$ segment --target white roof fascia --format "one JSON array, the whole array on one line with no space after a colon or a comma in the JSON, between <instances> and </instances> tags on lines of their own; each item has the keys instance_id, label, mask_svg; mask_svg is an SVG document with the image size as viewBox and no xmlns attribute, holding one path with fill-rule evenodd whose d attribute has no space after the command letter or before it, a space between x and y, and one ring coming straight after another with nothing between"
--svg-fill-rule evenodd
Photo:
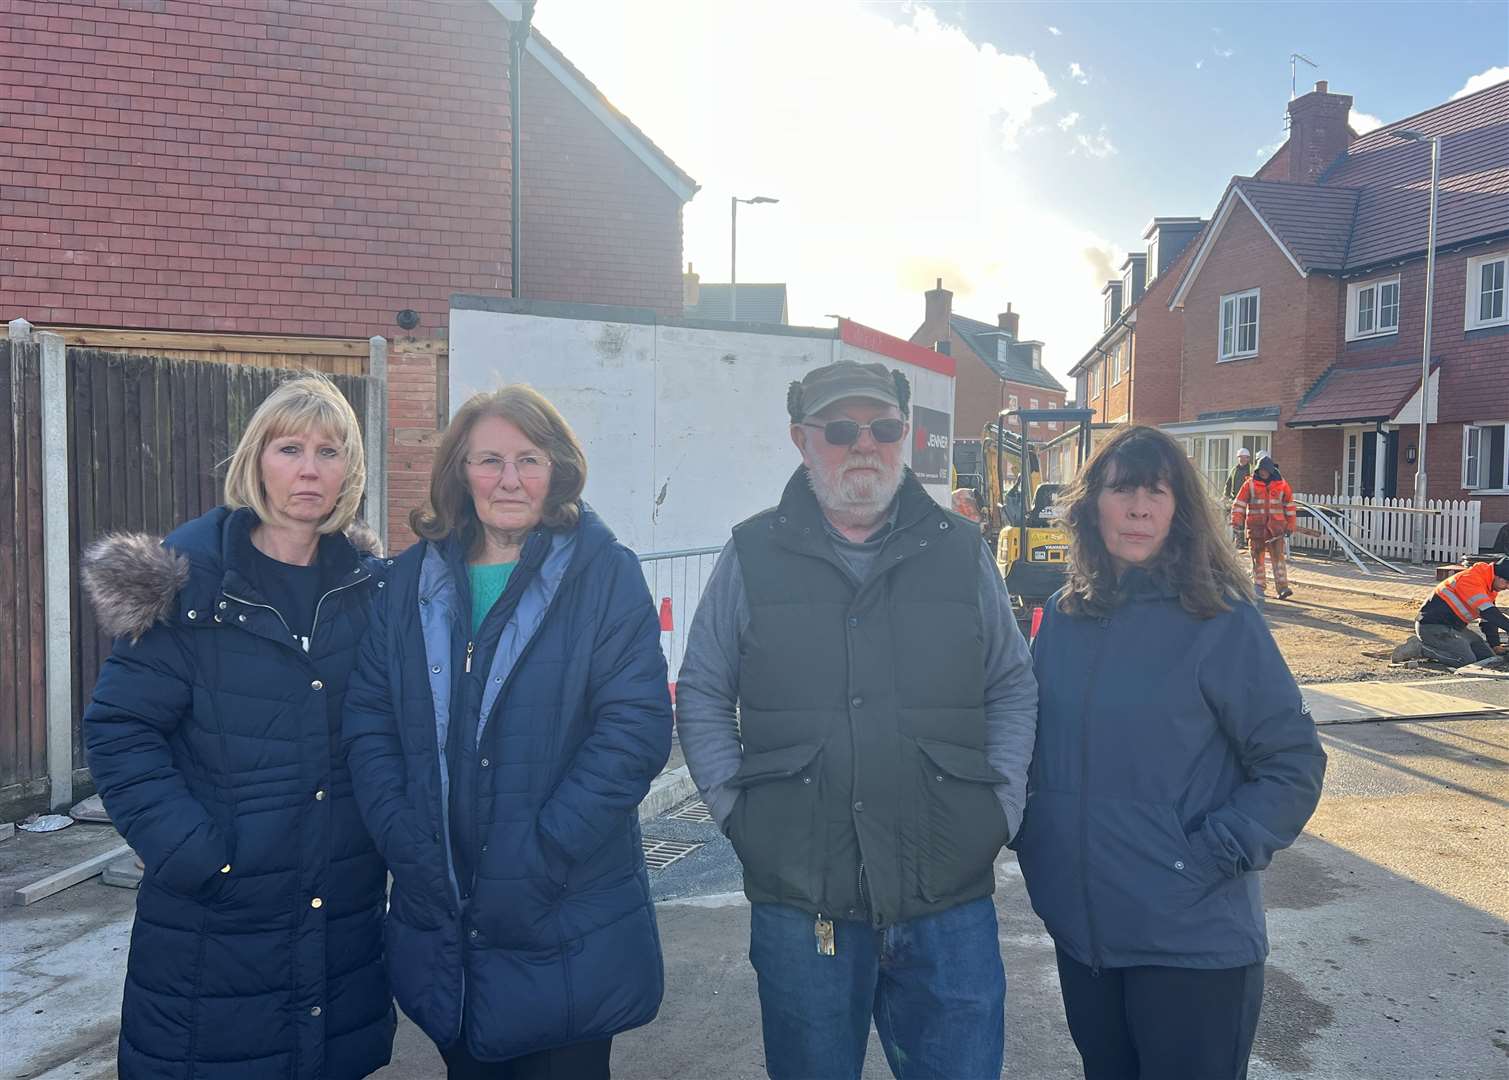
<instances>
[{"instance_id":1,"label":"white roof fascia","mask_svg":"<svg viewBox=\"0 0 1509 1080\"><path fill-rule=\"evenodd\" d=\"M1182 307L1187 294L1203 268L1205 262L1217 239L1223 230L1238 199L1243 203L1302 278L1309 277L1307 273L1246 196L1234 183L1222 202L1220 208L1183 279L1170 300L1168 306L1170 310Z\"/></svg>"},{"instance_id":2,"label":"white roof fascia","mask_svg":"<svg viewBox=\"0 0 1509 1080\"><path fill-rule=\"evenodd\" d=\"M612 133L683 202L689 201L698 190L666 167L665 163L645 145L643 140L612 111L591 88L587 87L531 34L526 44L526 51L533 57L595 117ZM522 16L522 8L518 0L490 0L492 6L508 21L517 22Z\"/></svg>"}]
</instances>

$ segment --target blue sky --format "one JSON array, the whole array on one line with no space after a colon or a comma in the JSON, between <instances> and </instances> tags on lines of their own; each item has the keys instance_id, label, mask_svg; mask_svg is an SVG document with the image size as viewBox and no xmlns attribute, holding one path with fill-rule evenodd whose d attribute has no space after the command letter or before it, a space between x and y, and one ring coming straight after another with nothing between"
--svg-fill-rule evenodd
<instances>
[{"instance_id":1,"label":"blue sky","mask_svg":"<svg viewBox=\"0 0 1509 1080\"><path fill-rule=\"evenodd\" d=\"M729 196L774 195L779 205L740 208L739 280L788 282L792 322L826 326L837 313L906 337L922 321L922 291L940 276L956 294L955 311L990 321L1010 302L1022 316L1022 336L1044 341L1045 364L1061 376L1099 335L1101 288L1154 215L1209 215L1232 174L1250 174L1282 138L1291 51L1303 52L1320 67L1298 69L1301 93L1319 78L1354 96L1357 126L1391 122L1448 99L1468 86L1509 78L1509 3L1081 4L848 0L664 0L630 5L617 0L540 0L535 24L703 187L685 210L684 253L706 281L728 281Z\"/></svg>"}]
</instances>

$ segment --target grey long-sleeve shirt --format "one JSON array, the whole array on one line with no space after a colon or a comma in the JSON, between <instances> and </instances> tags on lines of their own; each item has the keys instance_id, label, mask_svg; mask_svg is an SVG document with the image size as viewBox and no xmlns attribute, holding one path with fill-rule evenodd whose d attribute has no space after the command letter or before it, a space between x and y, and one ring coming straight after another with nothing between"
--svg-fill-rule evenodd
<instances>
[{"instance_id":1,"label":"grey long-sleeve shirt","mask_svg":"<svg viewBox=\"0 0 1509 1080\"><path fill-rule=\"evenodd\" d=\"M743 761L737 714L741 640L750 623L743 578L734 542L730 540L719 556L692 621L676 689L676 719L681 744L692 778L721 828L732 810L739 792L727 785ZM1010 598L990 551L981 541L979 600L985 673L985 752L990 765L1008 780L995 788L1014 837L1022 818L1026 793L1026 778L1036 737L1037 691L1029 650L1012 614Z\"/></svg>"}]
</instances>

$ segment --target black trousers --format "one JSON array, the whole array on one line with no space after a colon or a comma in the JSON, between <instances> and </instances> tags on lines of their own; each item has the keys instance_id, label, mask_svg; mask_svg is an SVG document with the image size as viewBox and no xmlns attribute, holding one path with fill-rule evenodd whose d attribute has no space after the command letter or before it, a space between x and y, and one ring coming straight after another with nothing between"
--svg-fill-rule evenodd
<instances>
[{"instance_id":1,"label":"black trousers","mask_svg":"<svg viewBox=\"0 0 1509 1080\"><path fill-rule=\"evenodd\" d=\"M1057 960L1069 1030L1083 1061L1085 1080L1244 1080L1261 1007L1263 988L1263 963L1233 969L1195 969L1152 966L1104 969L1097 975L1058 949Z\"/></svg>"},{"instance_id":2,"label":"black trousers","mask_svg":"<svg viewBox=\"0 0 1509 1080\"><path fill-rule=\"evenodd\" d=\"M463 1042L441 1050L449 1080L609 1080L612 1038L608 1038L542 1051L500 1062L480 1062L471 1057Z\"/></svg>"}]
</instances>

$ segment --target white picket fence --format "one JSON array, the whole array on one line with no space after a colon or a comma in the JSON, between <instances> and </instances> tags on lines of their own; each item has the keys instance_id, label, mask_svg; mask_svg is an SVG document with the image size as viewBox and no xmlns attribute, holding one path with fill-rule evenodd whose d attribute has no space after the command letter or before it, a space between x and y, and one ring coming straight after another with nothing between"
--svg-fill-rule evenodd
<instances>
[{"instance_id":1,"label":"white picket fence","mask_svg":"<svg viewBox=\"0 0 1509 1080\"><path fill-rule=\"evenodd\" d=\"M1385 559L1409 561L1413 556L1415 521L1423 516L1425 522L1427 562L1450 563L1479 551L1480 537L1481 502L1474 500L1427 500L1425 509L1436 512L1428 514L1412 513L1414 503L1406 499L1366 499L1356 496L1316 495L1296 494L1297 499L1337 510L1327 515L1346 535L1366 549ZM1318 537L1297 535L1291 538L1292 547L1304 550L1338 551L1340 546L1328 536ZM1300 524L1318 528L1302 513Z\"/></svg>"}]
</instances>

